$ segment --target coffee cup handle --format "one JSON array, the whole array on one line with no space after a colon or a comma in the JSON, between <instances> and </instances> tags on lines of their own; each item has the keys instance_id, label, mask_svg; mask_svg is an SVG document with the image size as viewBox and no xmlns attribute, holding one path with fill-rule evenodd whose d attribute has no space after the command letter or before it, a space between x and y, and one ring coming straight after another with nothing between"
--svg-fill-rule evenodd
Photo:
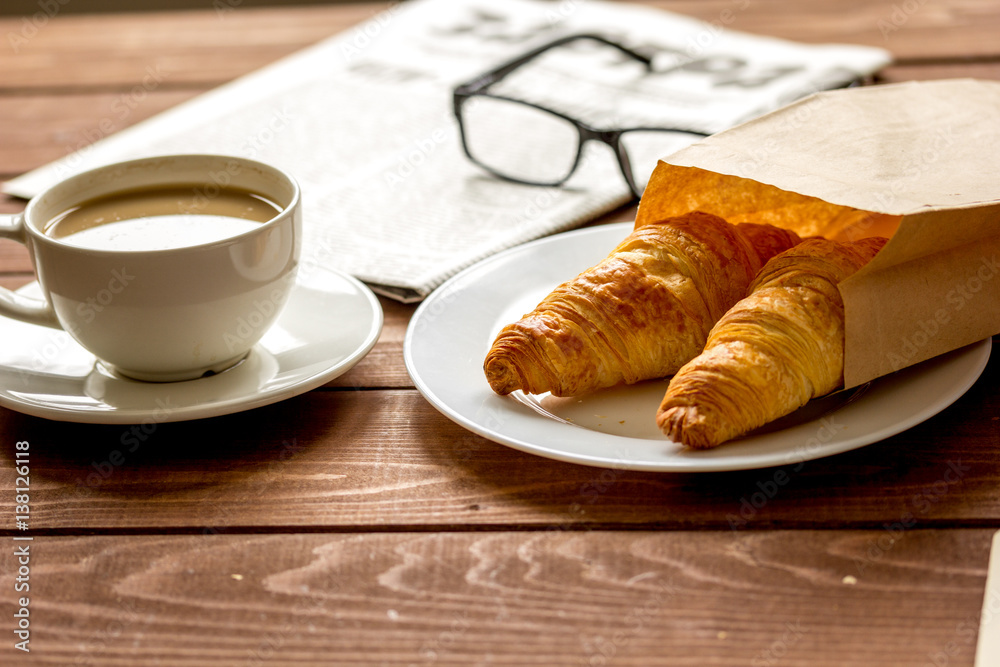
<instances>
[{"instance_id":1,"label":"coffee cup handle","mask_svg":"<svg viewBox=\"0 0 1000 667\"><path fill-rule=\"evenodd\" d=\"M0 286L0 315L28 323L55 328L61 328L57 320L51 304L44 300L27 297ZM0 215L0 239L6 238L26 245L23 215Z\"/></svg>"}]
</instances>

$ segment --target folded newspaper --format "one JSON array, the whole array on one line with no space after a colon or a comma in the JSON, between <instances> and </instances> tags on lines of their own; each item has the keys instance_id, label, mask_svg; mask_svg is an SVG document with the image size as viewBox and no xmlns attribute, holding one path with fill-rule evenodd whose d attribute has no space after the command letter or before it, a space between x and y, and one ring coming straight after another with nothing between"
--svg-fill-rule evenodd
<instances>
[{"instance_id":1,"label":"folded newspaper","mask_svg":"<svg viewBox=\"0 0 1000 667\"><path fill-rule=\"evenodd\" d=\"M561 187L540 187L506 182L491 176L465 158L451 104L453 87L522 52L566 34L598 33L655 57L652 71L638 66L611 49L567 49L546 58L512 84L518 96L549 105L597 125L675 127L713 134L817 90L844 86L879 69L891 60L883 49L848 45L804 45L737 32L741 14L752 3L735 0L712 21L702 22L655 9L599 0L411 0L390 6L365 23L236 80L4 184L5 192L25 198L76 172L110 162L150 155L188 152L229 154L255 158L288 169L302 184L305 222L303 261L322 262L358 277L377 291L406 302L420 300L454 273L502 249L579 225L628 202L632 196L608 147L590 146L576 173Z\"/></svg>"}]
</instances>

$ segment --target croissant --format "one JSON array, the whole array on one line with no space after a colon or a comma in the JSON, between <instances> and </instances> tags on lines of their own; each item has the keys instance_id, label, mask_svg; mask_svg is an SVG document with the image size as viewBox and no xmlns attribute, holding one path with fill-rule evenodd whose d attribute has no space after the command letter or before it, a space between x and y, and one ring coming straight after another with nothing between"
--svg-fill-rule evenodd
<instances>
[{"instance_id":1,"label":"croissant","mask_svg":"<svg viewBox=\"0 0 1000 667\"><path fill-rule=\"evenodd\" d=\"M532 312L501 330L485 359L484 370L491 388L503 396L517 389L536 394L548 391L557 396L573 396L610 386L670 375L701 351L711 327L745 292L754 275L769 258L801 241L795 233L768 225L752 224L732 225L715 215L693 212L634 229L603 261L553 290Z\"/></svg>"},{"instance_id":2,"label":"croissant","mask_svg":"<svg viewBox=\"0 0 1000 667\"><path fill-rule=\"evenodd\" d=\"M753 282L746 297L725 314L712 329L703 352L680 369L671 380L657 414L657 425L673 441L695 448L711 448L791 412L812 399L834 391L843 384L844 332L844 306L836 285L866 264L886 244L885 238L873 237L846 244L821 238L811 238L770 260Z\"/></svg>"}]
</instances>

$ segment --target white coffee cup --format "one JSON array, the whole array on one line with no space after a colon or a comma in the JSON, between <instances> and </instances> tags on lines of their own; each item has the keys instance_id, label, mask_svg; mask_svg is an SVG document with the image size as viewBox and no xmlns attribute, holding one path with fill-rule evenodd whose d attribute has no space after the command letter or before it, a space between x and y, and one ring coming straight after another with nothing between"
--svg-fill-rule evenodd
<instances>
[{"instance_id":1,"label":"white coffee cup","mask_svg":"<svg viewBox=\"0 0 1000 667\"><path fill-rule=\"evenodd\" d=\"M61 328L113 371L138 380L157 381L187 380L227 369L242 360L277 318L293 285L301 248L301 193L293 177L275 167L242 158L208 155L175 155L141 159L101 167L70 177L34 197L21 214L0 216L0 235L27 245L43 297L42 301L0 288L0 315L35 324ZM80 247L45 234L45 225L61 212L90 200L115 193L193 183L207 199L227 186L256 193L274 203L280 211L271 219L252 226L251 230L202 244L151 250Z\"/></svg>"}]
</instances>

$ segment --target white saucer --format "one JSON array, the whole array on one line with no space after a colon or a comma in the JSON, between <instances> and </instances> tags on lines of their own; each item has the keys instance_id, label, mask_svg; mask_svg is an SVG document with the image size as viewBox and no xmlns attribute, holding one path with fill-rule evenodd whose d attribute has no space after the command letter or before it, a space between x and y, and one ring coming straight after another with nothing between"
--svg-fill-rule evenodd
<instances>
[{"instance_id":1,"label":"white saucer","mask_svg":"<svg viewBox=\"0 0 1000 667\"><path fill-rule=\"evenodd\" d=\"M111 374L65 332L0 318L0 405L19 412L55 420L86 423L127 424L189 420L224 415L266 405L309 391L348 371L370 351L382 331L383 315L378 299L366 286L346 274L314 264L300 271L297 282L279 319L241 363L219 374L190 381L166 383L145 383ZM41 294L36 282L17 290L32 297Z\"/></svg>"}]
</instances>

